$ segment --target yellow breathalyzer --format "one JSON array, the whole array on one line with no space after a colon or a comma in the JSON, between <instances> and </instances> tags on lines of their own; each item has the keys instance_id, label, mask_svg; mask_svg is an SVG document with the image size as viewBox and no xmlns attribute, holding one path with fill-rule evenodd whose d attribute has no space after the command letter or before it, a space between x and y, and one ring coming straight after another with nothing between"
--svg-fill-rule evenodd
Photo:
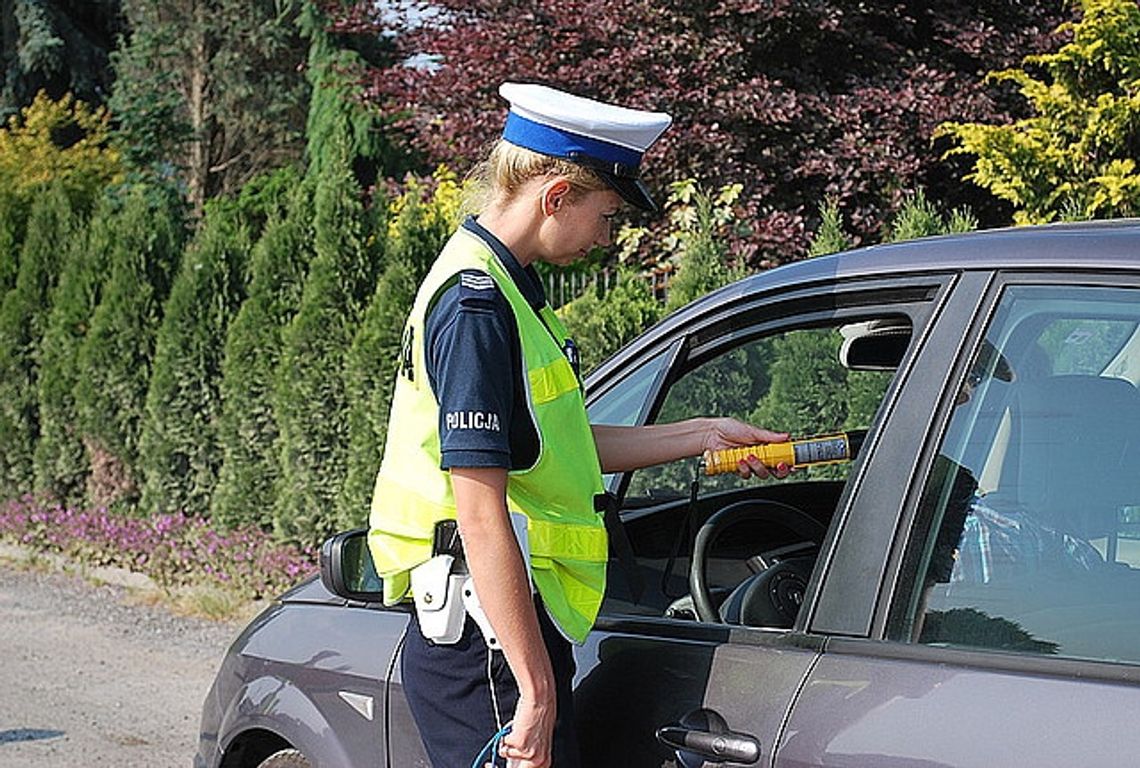
<instances>
[{"instance_id":1,"label":"yellow breathalyzer","mask_svg":"<svg viewBox=\"0 0 1140 768\"><path fill-rule=\"evenodd\" d=\"M739 462L753 455L767 467L775 468L781 464L794 468L837 463L854 459L865 438L866 430L853 430L846 432L810 437L778 443L705 451L702 457L706 475L714 475L737 471Z\"/></svg>"}]
</instances>

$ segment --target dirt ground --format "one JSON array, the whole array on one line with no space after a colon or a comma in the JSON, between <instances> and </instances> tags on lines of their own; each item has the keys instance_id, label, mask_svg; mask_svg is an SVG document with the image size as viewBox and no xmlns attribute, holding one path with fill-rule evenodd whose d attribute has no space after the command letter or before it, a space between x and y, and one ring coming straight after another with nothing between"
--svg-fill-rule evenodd
<instances>
[{"instance_id":1,"label":"dirt ground","mask_svg":"<svg viewBox=\"0 0 1140 768\"><path fill-rule=\"evenodd\" d=\"M134 590L122 585L95 583L71 574L31 570L0 556L0 768L61 768L103 766L160 768L193 765L201 705L226 648L241 629L240 622L214 622L176 616L165 608L142 604Z\"/></svg>"}]
</instances>

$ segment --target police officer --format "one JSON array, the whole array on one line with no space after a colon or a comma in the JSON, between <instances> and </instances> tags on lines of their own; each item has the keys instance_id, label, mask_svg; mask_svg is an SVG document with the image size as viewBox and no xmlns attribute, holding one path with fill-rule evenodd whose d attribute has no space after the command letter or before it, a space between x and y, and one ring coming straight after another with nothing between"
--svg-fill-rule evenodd
<instances>
[{"instance_id":1,"label":"police officer","mask_svg":"<svg viewBox=\"0 0 1140 768\"><path fill-rule=\"evenodd\" d=\"M477 216L466 220L448 242L420 288L405 329L403 355L392 404L386 450L374 492L369 543L389 604L412 597L417 604L401 656L403 688L434 767L461 768L471 765L494 734L512 726L487 762L521 768L578 768L570 684L574 670L570 643L584 641L602 602L608 553L606 532L595 502L603 492L601 473L628 470L698 455L704 450L782 440L788 437L729 419L699 419L640 428L588 425L572 340L547 303L533 263L567 265L613 240L612 221L624 202L649 210L657 209L638 175L642 155L672 122L667 114L622 108L531 84L505 83L499 93L511 104L502 137L475 173L487 194ZM741 476L767 476L766 468L751 457L739 467Z\"/></svg>"}]
</instances>

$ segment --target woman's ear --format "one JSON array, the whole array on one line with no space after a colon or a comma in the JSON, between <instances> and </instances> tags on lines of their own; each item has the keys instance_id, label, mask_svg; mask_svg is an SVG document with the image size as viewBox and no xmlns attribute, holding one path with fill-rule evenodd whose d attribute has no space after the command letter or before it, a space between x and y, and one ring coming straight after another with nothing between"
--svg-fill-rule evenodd
<instances>
[{"instance_id":1,"label":"woman's ear","mask_svg":"<svg viewBox=\"0 0 1140 768\"><path fill-rule=\"evenodd\" d=\"M541 201L541 209L544 216L552 216L563 204L570 190L570 183L565 179L559 178L552 181L543 187Z\"/></svg>"}]
</instances>

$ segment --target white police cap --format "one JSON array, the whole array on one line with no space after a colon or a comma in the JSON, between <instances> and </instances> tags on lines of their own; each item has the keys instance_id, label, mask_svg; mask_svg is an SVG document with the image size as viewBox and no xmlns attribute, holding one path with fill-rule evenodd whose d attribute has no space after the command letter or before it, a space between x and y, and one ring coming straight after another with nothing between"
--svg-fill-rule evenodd
<instances>
[{"instance_id":1,"label":"white police cap","mask_svg":"<svg viewBox=\"0 0 1140 768\"><path fill-rule=\"evenodd\" d=\"M595 171L628 202L643 209L654 211L658 208L640 178L640 164L643 154L671 124L672 118L669 114L625 108L562 92L547 86L507 82L501 85L498 93L511 104L503 134L503 140L542 154L565 159Z\"/></svg>"}]
</instances>

